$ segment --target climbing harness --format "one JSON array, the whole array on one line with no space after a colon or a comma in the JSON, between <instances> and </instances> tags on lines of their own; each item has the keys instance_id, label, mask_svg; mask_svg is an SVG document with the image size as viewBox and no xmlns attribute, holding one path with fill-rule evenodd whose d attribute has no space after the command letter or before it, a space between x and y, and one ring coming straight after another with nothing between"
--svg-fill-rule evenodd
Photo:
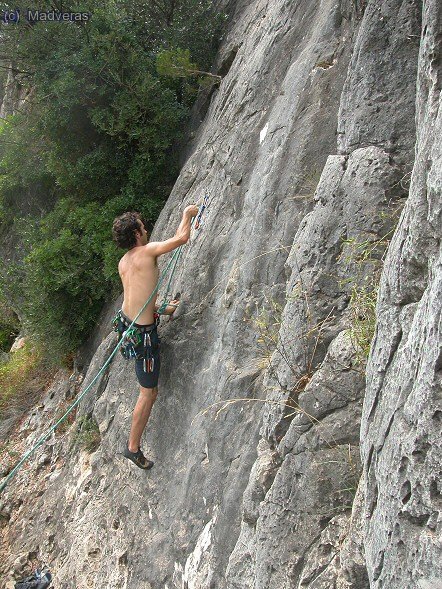
<instances>
[{"instance_id":1,"label":"climbing harness","mask_svg":"<svg viewBox=\"0 0 442 589\"><path fill-rule=\"evenodd\" d=\"M155 331L157 326L157 322L149 326L135 324L131 327L131 320L125 316L121 308L117 313L113 321L114 331L118 333L118 341L121 341L120 350L123 357L127 360L135 359L138 360L143 360L143 370L150 373L154 371L155 361L151 337L151 333Z\"/></svg>"},{"instance_id":2,"label":"climbing harness","mask_svg":"<svg viewBox=\"0 0 442 589\"><path fill-rule=\"evenodd\" d=\"M168 288L169 288L177 263L184 245L180 245L174 252L166 266L162 272L154 289L142 307L117 343L115 347L104 364L96 375L85 389L65 412L34 445L22 457L0 484L0 494L4 490L8 483L13 477L23 464L50 436L55 430L68 416L78 405L104 372L124 342L124 335L132 329L138 318L157 293L165 277L173 264L173 268L169 282ZM199 208L198 214L192 221L191 228L196 220L199 215L201 220L201 210L204 205L204 202Z\"/></svg>"}]
</instances>

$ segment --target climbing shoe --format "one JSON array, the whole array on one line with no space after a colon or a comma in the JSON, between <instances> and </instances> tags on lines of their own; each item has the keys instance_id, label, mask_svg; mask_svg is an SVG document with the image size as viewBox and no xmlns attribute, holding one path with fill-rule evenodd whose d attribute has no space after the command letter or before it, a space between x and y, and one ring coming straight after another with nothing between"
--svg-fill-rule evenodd
<instances>
[{"instance_id":1,"label":"climbing shoe","mask_svg":"<svg viewBox=\"0 0 442 589\"><path fill-rule=\"evenodd\" d=\"M131 452L126 445L123 455L130 460L137 466L142 469L147 470L153 467L154 463L146 458L139 447L138 452Z\"/></svg>"}]
</instances>

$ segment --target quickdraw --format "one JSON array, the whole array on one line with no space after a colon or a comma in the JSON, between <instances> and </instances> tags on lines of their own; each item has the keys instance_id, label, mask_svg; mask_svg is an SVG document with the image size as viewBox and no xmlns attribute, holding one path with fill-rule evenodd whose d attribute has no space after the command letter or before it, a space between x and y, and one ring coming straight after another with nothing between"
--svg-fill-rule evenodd
<instances>
[{"instance_id":1,"label":"quickdraw","mask_svg":"<svg viewBox=\"0 0 442 589\"><path fill-rule=\"evenodd\" d=\"M208 201L209 199L208 195L205 195L204 199L197 216L195 222L194 228L197 230L202 226L202 217L208 205Z\"/></svg>"},{"instance_id":2,"label":"quickdraw","mask_svg":"<svg viewBox=\"0 0 442 589\"><path fill-rule=\"evenodd\" d=\"M123 341L120 349L123 356L128 359L133 358L137 358L136 348L142 343L142 339L141 335L135 328L131 328L124 332L123 331L122 337Z\"/></svg>"}]
</instances>

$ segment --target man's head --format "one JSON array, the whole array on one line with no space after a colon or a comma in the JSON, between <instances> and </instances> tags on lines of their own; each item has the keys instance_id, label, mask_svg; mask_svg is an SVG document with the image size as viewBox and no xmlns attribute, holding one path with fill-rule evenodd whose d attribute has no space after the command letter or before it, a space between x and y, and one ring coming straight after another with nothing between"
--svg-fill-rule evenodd
<instances>
[{"instance_id":1,"label":"man's head","mask_svg":"<svg viewBox=\"0 0 442 589\"><path fill-rule=\"evenodd\" d=\"M112 229L113 239L119 247L126 249L131 249L138 245L146 245L148 241L148 236L143 222L140 213L136 212L128 212L118 217L114 220Z\"/></svg>"}]
</instances>

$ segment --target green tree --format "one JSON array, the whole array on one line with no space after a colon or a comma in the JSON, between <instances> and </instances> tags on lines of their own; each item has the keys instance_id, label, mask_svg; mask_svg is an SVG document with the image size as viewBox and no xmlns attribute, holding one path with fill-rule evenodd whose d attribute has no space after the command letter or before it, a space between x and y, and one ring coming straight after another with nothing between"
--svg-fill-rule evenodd
<instances>
[{"instance_id":1,"label":"green tree","mask_svg":"<svg viewBox=\"0 0 442 589\"><path fill-rule=\"evenodd\" d=\"M12 64L25 99L14 116L0 122L0 220L3 232L17 241L23 263L12 269L3 267L1 280L15 299L29 331L47 340L63 353L73 350L87 337L105 300L115 292L117 251L111 240L110 229L113 218L126 210L138 210L153 225L178 173L177 146L198 88L198 80L162 75L157 68L159 55L182 56L186 64L203 71L210 69L225 15L216 11L210 0L155 0L151 2L123 0L88 1L69 6L70 11L87 11L93 14L87 23L28 23L22 17L19 24L0 27L0 63L7 67ZM53 10L53 2L40 2L34 8ZM23 14L28 5L17 3Z\"/></svg>"},{"instance_id":2,"label":"green tree","mask_svg":"<svg viewBox=\"0 0 442 589\"><path fill-rule=\"evenodd\" d=\"M183 50L179 48L174 49L164 50L157 55L157 69L160 75L169 76L176 78L186 78L194 76L201 76L204 78L210 78L219 82L221 80L221 76L199 70L197 64L192 62L191 59L190 50Z\"/></svg>"}]
</instances>

